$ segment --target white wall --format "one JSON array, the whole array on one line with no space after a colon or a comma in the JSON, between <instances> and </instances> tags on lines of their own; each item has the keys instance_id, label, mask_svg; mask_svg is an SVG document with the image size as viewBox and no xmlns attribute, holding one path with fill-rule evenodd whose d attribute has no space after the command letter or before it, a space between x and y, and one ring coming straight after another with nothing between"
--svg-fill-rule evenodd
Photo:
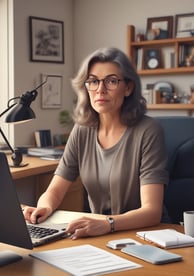
<instances>
[{"instance_id":1,"label":"white wall","mask_svg":"<svg viewBox=\"0 0 194 276\"><path fill-rule=\"evenodd\" d=\"M74 95L71 88L70 78L72 78L73 66L73 18L72 14L73 8L73 0L14 0L14 39L15 65L14 69L15 75L15 96L20 95L26 91L30 91L36 87L37 85L41 83L41 74L57 74L63 76L62 99L62 109L72 110L72 107ZM37 62L31 62L29 59L30 55L29 32L29 16L33 16L50 19L64 21L64 36L65 64ZM51 129L53 135L64 132L64 130L59 123L58 117L60 109L41 109L41 88L37 91L39 92L38 96L31 106L36 114L37 119L26 123L15 126L15 145L28 145L33 143L34 139L34 131L38 129Z\"/></svg>"},{"instance_id":2,"label":"white wall","mask_svg":"<svg viewBox=\"0 0 194 276\"><path fill-rule=\"evenodd\" d=\"M40 73L59 74L63 75L63 108L71 110L72 108L74 95L71 88L70 79L77 70L80 63L84 57L97 48L105 46L114 46L126 51L126 28L128 24L134 24L138 31L145 31L148 17L159 17L192 12L193 0L185 0L181 2L180 0L105 0L15 0L14 14L15 48L15 93L19 95L27 90L33 89L40 81ZM65 65L31 62L29 60L29 40L28 17L35 16L63 20L65 28ZM40 95L32 105L37 117L36 121L15 127L15 139L16 145L28 144L32 143L33 131L41 128L51 128L53 134L63 132L58 121L58 114L60 110L42 110L41 107ZM174 76L170 75L168 76L142 77L142 83L143 87L147 83L159 81L163 80L172 82L181 91L188 91L190 84L194 82L193 75L182 75ZM75 69L73 72L73 65L75 65Z\"/></svg>"}]
</instances>

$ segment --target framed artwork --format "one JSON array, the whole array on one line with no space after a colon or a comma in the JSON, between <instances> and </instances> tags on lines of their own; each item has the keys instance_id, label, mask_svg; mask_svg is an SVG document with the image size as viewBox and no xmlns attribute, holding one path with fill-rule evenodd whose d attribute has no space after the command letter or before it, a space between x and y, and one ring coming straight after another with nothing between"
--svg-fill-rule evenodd
<instances>
[{"instance_id":1,"label":"framed artwork","mask_svg":"<svg viewBox=\"0 0 194 276\"><path fill-rule=\"evenodd\" d=\"M42 77L42 82L46 81L47 78L47 82L42 86L42 108L45 109L56 109L61 108L62 104L61 102L62 100L61 96L62 86L62 76L56 75L49 75L43 74Z\"/></svg>"},{"instance_id":2,"label":"framed artwork","mask_svg":"<svg viewBox=\"0 0 194 276\"><path fill-rule=\"evenodd\" d=\"M41 62L64 63L64 23L61 21L29 16L30 40L30 61Z\"/></svg>"},{"instance_id":3,"label":"framed artwork","mask_svg":"<svg viewBox=\"0 0 194 276\"><path fill-rule=\"evenodd\" d=\"M190 36L194 35L194 13L190 13L188 14L177 14L175 17L175 36L177 37L181 37Z\"/></svg>"},{"instance_id":4,"label":"framed artwork","mask_svg":"<svg viewBox=\"0 0 194 276\"><path fill-rule=\"evenodd\" d=\"M172 38L173 32L173 16L166 16L164 17L156 17L148 18L147 21L147 39L161 39Z\"/></svg>"}]
</instances>

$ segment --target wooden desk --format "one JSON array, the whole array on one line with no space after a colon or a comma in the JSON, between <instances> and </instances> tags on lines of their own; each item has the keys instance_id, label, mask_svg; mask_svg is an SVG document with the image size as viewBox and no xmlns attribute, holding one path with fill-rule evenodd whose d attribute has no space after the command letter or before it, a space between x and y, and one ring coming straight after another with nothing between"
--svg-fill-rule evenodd
<instances>
[{"instance_id":1,"label":"wooden desk","mask_svg":"<svg viewBox=\"0 0 194 276\"><path fill-rule=\"evenodd\" d=\"M46 189L51 179L59 161L53 160L43 160L37 157L31 157L24 155L22 164L29 164L26 166L17 168L11 167L10 168L12 176L16 185L21 203L31 205L36 205L37 200L40 196ZM83 211L84 202L83 189L81 182L77 178L77 181L72 185L59 208L64 210L77 211ZM13 164L10 158L10 155L6 155L9 161L9 164Z\"/></svg>"},{"instance_id":2,"label":"wooden desk","mask_svg":"<svg viewBox=\"0 0 194 276\"><path fill-rule=\"evenodd\" d=\"M9 168L11 169L11 173L14 180L19 179L20 179L34 175L38 175L46 173L53 173L57 166L58 162L59 161L54 160L50 161L51 160L43 160L39 158L35 157L31 157L23 155L23 164L29 164L26 166L17 168L13 167ZM10 160L10 156L8 154L8 160ZM12 164L11 161L8 163Z\"/></svg>"},{"instance_id":3,"label":"wooden desk","mask_svg":"<svg viewBox=\"0 0 194 276\"><path fill-rule=\"evenodd\" d=\"M111 273L105 275L113 275L126 276L130 275L143 276L175 276L180 275L193 276L194 270L194 247L190 247L174 249L168 251L173 252L179 254L183 256L183 261L181 262L162 265L155 265L145 262L133 257L127 255L123 253L118 250L113 250L106 247L106 243L110 240L124 238L132 238L143 243L147 243L141 240L135 236L136 230L131 231L126 231L114 233L98 237L84 238L73 241L69 238L65 239L46 245L35 248L34 251L38 251L49 250L73 246L85 244L90 244L106 250L119 256L123 257L139 264L143 265L143 267L137 269L120 272ZM31 252L28 250L22 249L15 247L9 246L4 244L0 244L0 250L12 250L23 256L23 260L20 261L1 268L0 269L0 275L7 276L54 276L59 276L70 275L65 272L27 255ZM177 230L182 232L183 230L182 226L176 225L168 225L162 225L155 227L146 228L146 230L151 229L173 228ZM66 217L66 216L74 218L83 214L79 213L69 212L64 212L64 222ZM92 214L88 214L86 215L92 216Z\"/></svg>"}]
</instances>

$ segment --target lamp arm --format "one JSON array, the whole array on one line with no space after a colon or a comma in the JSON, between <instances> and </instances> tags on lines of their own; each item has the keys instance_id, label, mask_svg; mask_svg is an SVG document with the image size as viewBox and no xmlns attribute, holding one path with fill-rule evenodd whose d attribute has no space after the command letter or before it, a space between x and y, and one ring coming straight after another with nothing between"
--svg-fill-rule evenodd
<instances>
[{"instance_id":1,"label":"lamp arm","mask_svg":"<svg viewBox=\"0 0 194 276\"><path fill-rule=\"evenodd\" d=\"M18 103L13 103L13 104L7 107L0 115L0 117L1 117L8 111Z\"/></svg>"},{"instance_id":2,"label":"lamp arm","mask_svg":"<svg viewBox=\"0 0 194 276\"><path fill-rule=\"evenodd\" d=\"M1 127L0 128L0 133L2 136L4 140L8 146L12 153L11 157L13 161L13 166L18 167L19 167L21 162L22 162L22 153L17 149L13 149L13 148L6 137ZM8 104L8 107L0 114L0 118L1 117L13 107L18 103L14 103L11 105Z\"/></svg>"},{"instance_id":3,"label":"lamp arm","mask_svg":"<svg viewBox=\"0 0 194 276\"><path fill-rule=\"evenodd\" d=\"M2 129L0 127L0 132L2 136L9 148L12 152L13 153L14 153L14 149L13 148L10 144L4 133Z\"/></svg>"}]
</instances>

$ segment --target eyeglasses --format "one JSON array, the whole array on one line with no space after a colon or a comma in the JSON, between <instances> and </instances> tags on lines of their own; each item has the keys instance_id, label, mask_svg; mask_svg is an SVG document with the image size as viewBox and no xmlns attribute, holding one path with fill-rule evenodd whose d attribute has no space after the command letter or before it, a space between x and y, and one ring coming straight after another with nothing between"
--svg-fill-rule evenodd
<instances>
[{"instance_id":1,"label":"eyeglasses","mask_svg":"<svg viewBox=\"0 0 194 276\"><path fill-rule=\"evenodd\" d=\"M107 77L107 78L99 80L100 79L93 78L89 79L84 82L85 86L88 91L96 91L98 88L101 81L103 82L104 87L108 90L113 90L117 89L118 86L120 81L126 81L123 79L119 79L111 77Z\"/></svg>"}]
</instances>

